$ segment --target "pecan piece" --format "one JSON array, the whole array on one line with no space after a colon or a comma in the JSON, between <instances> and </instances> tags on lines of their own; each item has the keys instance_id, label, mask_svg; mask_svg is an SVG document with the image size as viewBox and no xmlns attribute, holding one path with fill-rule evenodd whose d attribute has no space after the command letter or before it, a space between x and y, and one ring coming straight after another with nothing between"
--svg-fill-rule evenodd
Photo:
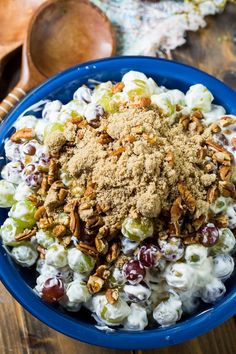
<instances>
[{"instance_id":1,"label":"pecan piece","mask_svg":"<svg viewBox=\"0 0 236 354\"><path fill-rule=\"evenodd\" d=\"M98 253L103 254L103 255L107 253L108 249L108 244L107 240L105 240L98 234L95 239L95 246L98 252Z\"/></svg>"},{"instance_id":2,"label":"pecan piece","mask_svg":"<svg viewBox=\"0 0 236 354\"><path fill-rule=\"evenodd\" d=\"M104 280L99 277L95 275L91 275L88 280L87 285L87 287L90 293L93 294L98 293L102 288L104 284Z\"/></svg>"},{"instance_id":3,"label":"pecan piece","mask_svg":"<svg viewBox=\"0 0 236 354\"><path fill-rule=\"evenodd\" d=\"M226 181L219 181L219 185L218 185L220 193L225 197L230 197L234 198L235 192L235 185L233 183Z\"/></svg>"},{"instance_id":4,"label":"pecan piece","mask_svg":"<svg viewBox=\"0 0 236 354\"><path fill-rule=\"evenodd\" d=\"M113 304L117 302L119 298L119 292L117 288L113 288L115 289L107 289L105 293L105 295L107 299L110 304Z\"/></svg>"},{"instance_id":5,"label":"pecan piece","mask_svg":"<svg viewBox=\"0 0 236 354\"><path fill-rule=\"evenodd\" d=\"M103 279L104 280L108 279L110 275L110 271L109 271L107 266L105 265L100 265L96 270L95 275Z\"/></svg>"},{"instance_id":6,"label":"pecan piece","mask_svg":"<svg viewBox=\"0 0 236 354\"><path fill-rule=\"evenodd\" d=\"M196 201L194 197L193 197L191 193L186 187L183 183L179 183L178 186L178 190L184 203L185 203L188 210L192 213L195 211L196 205Z\"/></svg>"},{"instance_id":7,"label":"pecan piece","mask_svg":"<svg viewBox=\"0 0 236 354\"><path fill-rule=\"evenodd\" d=\"M95 247L94 249L94 247L82 242L79 242L76 246L76 248L80 250L82 252L93 257L97 257L97 251Z\"/></svg>"},{"instance_id":8,"label":"pecan piece","mask_svg":"<svg viewBox=\"0 0 236 354\"><path fill-rule=\"evenodd\" d=\"M58 237L63 237L66 233L67 230L65 226L61 224L58 225L57 225L53 228L52 232L54 236L60 238Z\"/></svg>"},{"instance_id":9,"label":"pecan piece","mask_svg":"<svg viewBox=\"0 0 236 354\"><path fill-rule=\"evenodd\" d=\"M81 230L80 220L79 216L76 210L75 211L77 203L74 203L74 204L71 211L70 212L70 230L73 236L78 237L80 236L80 228Z\"/></svg>"},{"instance_id":10,"label":"pecan piece","mask_svg":"<svg viewBox=\"0 0 236 354\"><path fill-rule=\"evenodd\" d=\"M111 246L106 257L106 261L109 263L111 263L115 261L118 257L120 252L120 247L119 243L115 242L111 245Z\"/></svg>"},{"instance_id":11,"label":"pecan piece","mask_svg":"<svg viewBox=\"0 0 236 354\"><path fill-rule=\"evenodd\" d=\"M33 130L30 128L23 128L19 130L18 130L12 135L10 139L11 139L11 141L15 142L19 142L24 139L29 140L30 140L34 137Z\"/></svg>"},{"instance_id":12,"label":"pecan piece","mask_svg":"<svg viewBox=\"0 0 236 354\"><path fill-rule=\"evenodd\" d=\"M67 196L68 192L68 190L64 188L61 188L59 191L58 195L59 201L62 201L60 202L64 201Z\"/></svg>"},{"instance_id":13,"label":"pecan piece","mask_svg":"<svg viewBox=\"0 0 236 354\"><path fill-rule=\"evenodd\" d=\"M184 130L187 130L189 125L190 119L188 115L184 115L180 117L179 121L182 126L183 126Z\"/></svg>"},{"instance_id":14,"label":"pecan piece","mask_svg":"<svg viewBox=\"0 0 236 354\"><path fill-rule=\"evenodd\" d=\"M105 131L103 131L99 137L97 141L99 144L104 145L108 144L113 141L113 138Z\"/></svg>"},{"instance_id":15,"label":"pecan piece","mask_svg":"<svg viewBox=\"0 0 236 354\"><path fill-rule=\"evenodd\" d=\"M121 147L115 150L109 150L107 151L109 156L119 156L125 151L125 147Z\"/></svg>"},{"instance_id":16,"label":"pecan piece","mask_svg":"<svg viewBox=\"0 0 236 354\"><path fill-rule=\"evenodd\" d=\"M112 88L112 93L114 94L122 91L125 86L123 82L119 82L115 84Z\"/></svg>"},{"instance_id":17,"label":"pecan piece","mask_svg":"<svg viewBox=\"0 0 236 354\"><path fill-rule=\"evenodd\" d=\"M221 214L214 218L214 224L219 228L227 228L229 223L229 220L227 216L223 214Z\"/></svg>"},{"instance_id":18,"label":"pecan piece","mask_svg":"<svg viewBox=\"0 0 236 354\"><path fill-rule=\"evenodd\" d=\"M171 222L173 223L178 222L182 215L183 211L183 207L181 203L181 197L177 197L179 198L176 198L171 207L170 214L171 212Z\"/></svg>"},{"instance_id":19,"label":"pecan piece","mask_svg":"<svg viewBox=\"0 0 236 354\"><path fill-rule=\"evenodd\" d=\"M232 174L230 166L221 166L219 170L219 173L221 180L226 181L230 181Z\"/></svg>"},{"instance_id":20,"label":"pecan piece","mask_svg":"<svg viewBox=\"0 0 236 354\"><path fill-rule=\"evenodd\" d=\"M49 163L48 180L48 184L51 185L58 179L58 168L57 163L55 159L51 159Z\"/></svg>"},{"instance_id":21,"label":"pecan piece","mask_svg":"<svg viewBox=\"0 0 236 354\"><path fill-rule=\"evenodd\" d=\"M219 193L217 186L214 186L210 188L209 189L207 193L207 199L209 203L212 203L217 199L218 195L218 191Z\"/></svg>"},{"instance_id":22,"label":"pecan piece","mask_svg":"<svg viewBox=\"0 0 236 354\"><path fill-rule=\"evenodd\" d=\"M49 229L55 226L55 223L53 218L51 217L43 217L45 218L41 218L39 221L39 227L42 229Z\"/></svg>"},{"instance_id":23,"label":"pecan piece","mask_svg":"<svg viewBox=\"0 0 236 354\"><path fill-rule=\"evenodd\" d=\"M26 229L21 233L15 236L15 240L18 241L22 241L28 239L29 239L36 234L37 230L36 226L35 228L34 228L30 230L31 229Z\"/></svg>"},{"instance_id":24,"label":"pecan piece","mask_svg":"<svg viewBox=\"0 0 236 354\"><path fill-rule=\"evenodd\" d=\"M41 219L45 213L46 209L45 209L44 205L43 205L39 207L34 214L34 217L37 221Z\"/></svg>"},{"instance_id":25,"label":"pecan piece","mask_svg":"<svg viewBox=\"0 0 236 354\"><path fill-rule=\"evenodd\" d=\"M236 119L234 117L228 116L224 116L220 119L220 123L222 127L225 127L230 125L236 123Z\"/></svg>"}]
</instances>

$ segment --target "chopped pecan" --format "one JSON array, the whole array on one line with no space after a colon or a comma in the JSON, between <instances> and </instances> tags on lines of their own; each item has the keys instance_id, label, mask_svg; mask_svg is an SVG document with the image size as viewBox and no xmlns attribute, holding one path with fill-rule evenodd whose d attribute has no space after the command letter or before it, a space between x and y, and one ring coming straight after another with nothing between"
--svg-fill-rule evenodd
<instances>
[{"instance_id":1,"label":"chopped pecan","mask_svg":"<svg viewBox=\"0 0 236 354\"><path fill-rule=\"evenodd\" d=\"M221 130L220 126L218 124L214 123L210 125L211 132L214 133L219 133Z\"/></svg>"},{"instance_id":2,"label":"chopped pecan","mask_svg":"<svg viewBox=\"0 0 236 354\"><path fill-rule=\"evenodd\" d=\"M84 253L89 255L93 257L97 257L97 252L96 248L85 243L81 242L79 242L76 246L76 248L83 252Z\"/></svg>"},{"instance_id":3,"label":"chopped pecan","mask_svg":"<svg viewBox=\"0 0 236 354\"><path fill-rule=\"evenodd\" d=\"M232 172L230 166L221 166L219 170L219 172L221 180L226 181L230 181L232 174Z\"/></svg>"},{"instance_id":4,"label":"chopped pecan","mask_svg":"<svg viewBox=\"0 0 236 354\"><path fill-rule=\"evenodd\" d=\"M119 82L115 84L112 88L112 93L114 94L122 91L125 86L123 82Z\"/></svg>"},{"instance_id":5,"label":"chopped pecan","mask_svg":"<svg viewBox=\"0 0 236 354\"><path fill-rule=\"evenodd\" d=\"M119 156L125 151L125 147L119 147L118 149L114 150L109 150L107 151L109 156Z\"/></svg>"},{"instance_id":6,"label":"chopped pecan","mask_svg":"<svg viewBox=\"0 0 236 354\"><path fill-rule=\"evenodd\" d=\"M66 233L67 230L65 226L61 224L58 225L57 225L53 228L52 232L54 236L60 238L58 237L63 237Z\"/></svg>"},{"instance_id":7,"label":"chopped pecan","mask_svg":"<svg viewBox=\"0 0 236 354\"><path fill-rule=\"evenodd\" d=\"M173 223L178 222L182 215L183 211L183 207L181 203L181 197L177 197L179 198L176 198L171 207L170 213L171 215L171 222Z\"/></svg>"},{"instance_id":8,"label":"chopped pecan","mask_svg":"<svg viewBox=\"0 0 236 354\"><path fill-rule=\"evenodd\" d=\"M80 236L80 233L81 225L79 216L76 210L76 204L74 204L74 206L70 212L70 230L73 236L78 237Z\"/></svg>"},{"instance_id":9,"label":"chopped pecan","mask_svg":"<svg viewBox=\"0 0 236 354\"><path fill-rule=\"evenodd\" d=\"M227 228L229 223L229 219L228 219L227 215L222 214L217 216L214 219L214 224L219 228Z\"/></svg>"},{"instance_id":10,"label":"chopped pecan","mask_svg":"<svg viewBox=\"0 0 236 354\"><path fill-rule=\"evenodd\" d=\"M100 144L104 145L108 144L113 141L113 139L106 131L102 131L97 141Z\"/></svg>"},{"instance_id":11,"label":"chopped pecan","mask_svg":"<svg viewBox=\"0 0 236 354\"><path fill-rule=\"evenodd\" d=\"M186 245L196 244L199 243L199 236L197 235L193 235L195 236L188 236L183 239L183 243Z\"/></svg>"},{"instance_id":12,"label":"chopped pecan","mask_svg":"<svg viewBox=\"0 0 236 354\"><path fill-rule=\"evenodd\" d=\"M196 205L196 201L195 199L190 192L183 183L179 183L178 186L178 190L180 194L182 199L190 213L193 213L195 210Z\"/></svg>"},{"instance_id":13,"label":"chopped pecan","mask_svg":"<svg viewBox=\"0 0 236 354\"><path fill-rule=\"evenodd\" d=\"M61 188L59 191L58 195L59 201L64 201L67 196L68 192L68 190L64 188Z\"/></svg>"},{"instance_id":14,"label":"chopped pecan","mask_svg":"<svg viewBox=\"0 0 236 354\"><path fill-rule=\"evenodd\" d=\"M124 138L124 141L127 142L134 143L132 142L136 141L136 137L134 135L130 134L128 136L127 134Z\"/></svg>"},{"instance_id":15,"label":"chopped pecan","mask_svg":"<svg viewBox=\"0 0 236 354\"><path fill-rule=\"evenodd\" d=\"M209 203L212 203L217 199L219 191L218 190L217 186L212 186L212 187L208 189L207 195L207 199Z\"/></svg>"},{"instance_id":16,"label":"chopped pecan","mask_svg":"<svg viewBox=\"0 0 236 354\"><path fill-rule=\"evenodd\" d=\"M191 119L197 118L195 119L201 120L203 117L203 113L199 110L195 110L197 111L193 111L191 114Z\"/></svg>"},{"instance_id":17,"label":"chopped pecan","mask_svg":"<svg viewBox=\"0 0 236 354\"><path fill-rule=\"evenodd\" d=\"M95 275L91 275L88 280L87 285L87 287L90 293L93 294L98 293L102 288L104 284L104 280Z\"/></svg>"},{"instance_id":18,"label":"chopped pecan","mask_svg":"<svg viewBox=\"0 0 236 354\"><path fill-rule=\"evenodd\" d=\"M51 159L49 163L48 180L48 184L51 185L58 179L58 168L57 163L55 159Z\"/></svg>"},{"instance_id":19,"label":"chopped pecan","mask_svg":"<svg viewBox=\"0 0 236 354\"><path fill-rule=\"evenodd\" d=\"M108 250L108 244L107 240L102 237L98 234L95 238L95 246L98 252L98 253L102 254L106 254Z\"/></svg>"},{"instance_id":20,"label":"chopped pecan","mask_svg":"<svg viewBox=\"0 0 236 354\"><path fill-rule=\"evenodd\" d=\"M43 205L39 207L34 214L34 217L37 221L41 219L45 213L46 209L45 209L44 205Z\"/></svg>"},{"instance_id":21,"label":"chopped pecan","mask_svg":"<svg viewBox=\"0 0 236 354\"><path fill-rule=\"evenodd\" d=\"M152 145L156 144L157 140L157 137L153 135L154 134L149 135L145 133L144 132L143 136L146 141L150 144Z\"/></svg>"},{"instance_id":22,"label":"chopped pecan","mask_svg":"<svg viewBox=\"0 0 236 354\"><path fill-rule=\"evenodd\" d=\"M107 280L108 279L110 275L110 271L108 269L107 265L100 265L96 270L95 275L103 279L103 280Z\"/></svg>"},{"instance_id":23,"label":"chopped pecan","mask_svg":"<svg viewBox=\"0 0 236 354\"><path fill-rule=\"evenodd\" d=\"M222 127L225 127L230 125L236 123L236 119L234 117L230 116L224 116L220 119L220 123Z\"/></svg>"},{"instance_id":24,"label":"chopped pecan","mask_svg":"<svg viewBox=\"0 0 236 354\"><path fill-rule=\"evenodd\" d=\"M111 246L107 254L106 259L107 262L110 263L114 262L118 257L120 252L120 247L119 243L115 242L111 245Z\"/></svg>"},{"instance_id":25,"label":"chopped pecan","mask_svg":"<svg viewBox=\"0 0 236 354\"><path fill-rule=\"evenodd\" d=\"M232 157L230 153L229 152L225 153L227 152L217 152L215 153L214 153L212 157L214 162L215 161L216 161L226 166L230 166L231 165L231 161Z\"/></svg>"},{"instance_id":26,"label":"chopped pecan","mask_svg":"<svg viewBox=\"0 0 236 354\"><path fill-rule=\"evenodd\" d=\"M113 288L115 289L107 289L105 293L105 295L107 299L110 304L113 304L117 302L119 298L119 292L117 288Z\"/></svg>"},{"instance_id":27,"label":"chopped pecan","mask_svg":"<svg viewBox=\"0 0 236 354\"><path fill-rule=\"evenodd\" d=\"M51 217L43 217L45 218L41 218L39 221L39 227L42 229L49 229L55 226L55 223L53 218Z\"/></svg>"},{"instance_id":28,"label":"chopped pecan","mask_svg":"<svg viewBox=\"0 0 236 354\"><path fill-rule=\"evenodd\" d=\"M48 180L47 176L44 174L42 179L41 186L41 191L42 195L46 195L49 187Z\"/></svg>"},{"instance_id":29,"label":"chopped pecan","mask_svg":"<svg viewBox=\"0 0 236 354\"><path fill-rule=\"evenodd\" d=\"M167 161L169 166L172 168L174 165L174 155L173 151L169 150L168 152L167 150L166 157L166 161Z\"/></svg>"},{"instance_id":30,"label":"chopped pecan","mask_svg":"<svg viewBox=\"0 0 236 354\"><path fill-rule=\"evenodd\" d=\"M180 226L178 222L177 221L175 222L171 222L169 225L169 231L170 235L180 236Z\"/></svg>"},{"instance_id":31,"label":"chopped pecan","mask_svg":"<svg viewBox=\"0 0 236 354\"><path fill-rule=\"evenodd\" d=\"M15 142L19 142L24 139L29 140L31 140L34 136L33 130L30 128L23 128L19 130L18 130L12 135L10 139L11 139L11 141Z\"/></svg>"},{"instance_id":32,"label":"chopped pecan","mask_svg":"<svg viewBox=\"0 0 236 354\"><path fill-rule=\"evenodd\" d=\"M192 226L193 226L195 230L199 230L202 225L203 225L206 220L206 216L204 215L199 215L201 216L196 219L192 221Z\"/></svg>"},{"instance_id":33,"label":"chopped pecan","mask_svg":"<svg viewBox=\"0 0 236 354\"><path fill-rule=\"evenodd\" d=\"M233 183L226 181L219 181L219 186L218 184L219 190L222 196L226 197L230 197L234 198L235 194L235 185Z\"/></svg>"},{"instance_id":34,"label":"chopped pecan","mask_svg":"<svg viewBox=\"0 0 236 354\"><path fill-rule=\"evenodd\" d=\"M30 230L31 229L26 229L21 233L19 233L19 234L15 236L15 240L18 241L22 241L28 239L29 239L36 234L37 230L36 226L35 228L34 228Z\"/></svg>"},{"instance_id":35,"label":"chopped pecan","mask_svg":"<svg viewBox=\"0 0 236 354\"><path fill-rule=\"evenodd\" d=\"M44 247L43 249L43 247L39 245L38 247L37 245L37 251L39 252L41 260L42 259L46 258L45 257L46 251Z\"/></svg>"},{"instance_id":36,"label":"chopped pecan","mask_svg":"<svg viewBox=\"0 0 236 354\"><path fill-rule=\"evenodd\" d=\"M34 195L30 195L27 197L27 201L28 200L31 202L37 207L41 206L43 203L43 202L38 196Z\"/></svg>"},{"instance_id":37,"label":"chopped pecan","mask_svg":"<svg viewBox=\"0 0 236 354\"><path fill-rule=\"evenodd\" d=\"M147 107L151 105L151 99L148 97L141 97L138 102L139 103L135 103L134 106L137 108L142 108Z\"/></svg>"},{"instance_id":38,"label":"chopped pecan","mask_svg":"<svg viewBox=\"0 0 236 354\"><path fill-rule=\"evenodd\" d=\"M188 115L184 115L180 117L179 121L182 126L183 126L184 130L187 130L189 125L190 119Z\"/></svg>"}]
</instances>

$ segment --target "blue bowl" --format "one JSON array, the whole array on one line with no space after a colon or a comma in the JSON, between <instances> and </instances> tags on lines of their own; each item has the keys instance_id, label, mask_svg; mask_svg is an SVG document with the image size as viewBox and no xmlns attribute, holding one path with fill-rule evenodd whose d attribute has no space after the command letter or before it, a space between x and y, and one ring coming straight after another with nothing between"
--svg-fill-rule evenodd
<instances>
[{"instance_id":1,"label":"blue bowl","mask_svg":"<svg viewBox=\"0 0 236 354\"><path fill-rule=\"evenodd\" d=\"M203 306L194 316L184 318L177 324L170 327L149 329L139 332L129 332L118 330L112 333L107 333L96 329L90 314L84 310L74 316L42 301L33 291L35 276L34 270L19 268L6 253L5 249L0 246L0 276L3 283L13 296L34 316L56 330L81 341L100 346L123 349L136 349L157 348L179 343L200 335L214 328L236 313L236 274L226 284L227 292L224 298L212 307ZM191 84L201 83L208 87L215 97L215 103L225 106L227 113L236 114L236 93L221 82L209 75L194 68L176 62L147 57L116 57L97 61L93 61L70 69L52 78L28 94L24 100L12 111L0 129L0 137L1 141L0 150L2 156L3 150L3 140L10 134L12 125L19 115L30 106L43 99L59 99L64 103L69 101L77 87L88 82L90 78L101 81L113 80L118 82L128 70L141 71L156 80L159 85L164 85L170 88L177 88L185 92ZM1 225L5 219L7 213L2 208L0 217Z\"/></svg>"}]
</instances>

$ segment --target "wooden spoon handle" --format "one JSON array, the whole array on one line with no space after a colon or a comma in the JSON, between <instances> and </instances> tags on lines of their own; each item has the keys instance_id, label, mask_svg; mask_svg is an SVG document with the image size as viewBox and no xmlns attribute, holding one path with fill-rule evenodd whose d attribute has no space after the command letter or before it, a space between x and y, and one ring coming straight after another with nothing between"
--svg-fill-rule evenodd
<instances>
[{"instance_id":1,"label":"wooden spoon handle","mask_svg":"<svg viewBox=\"0 0 236 354\"><path fill-rule=\"evenodd\" d=\"M14 88L0 104L0 124L4 119L5 117L12 108L26 95L24 88L18 85Z\"/></svg>"}]
</instances>

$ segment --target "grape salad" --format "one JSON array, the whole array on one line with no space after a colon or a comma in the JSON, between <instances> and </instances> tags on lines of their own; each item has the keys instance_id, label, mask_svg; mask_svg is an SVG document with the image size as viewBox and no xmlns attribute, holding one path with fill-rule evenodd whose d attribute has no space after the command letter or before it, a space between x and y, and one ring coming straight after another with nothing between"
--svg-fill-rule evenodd
<instances>
[{"instance_id":1,"label":"grape salad","mask_svg":"<svg viewBox=\"0 0 236 354\"><path fill-rule=\"evenodd\" d=\"M14 125L15 131L4 143L6 163L1 172L0 189L0 207L9 209L7 218L1 226L0 233L3 245L16 263L22 267L36 267L35 291L43 300L72 312L78 312L82 306L88 308L100 329L121 328L126 330L141 331L148 327L173 325L184 315L194 314L202 303L213 304L221 299L226 291L226 281L234 271L234 261L236 218L236 175L235 162L236 140L236 116L227 115L223 107L212 103L214 98L211 92L201 84L192 85L186 93L161 86L141 72L129 71L118 84L110 81L98 84L93 88L83 85L76 90L72 100L65 104L57 100L46 102L40 119L32 115L20 116Z\"/></svg>"}]
</instances>

